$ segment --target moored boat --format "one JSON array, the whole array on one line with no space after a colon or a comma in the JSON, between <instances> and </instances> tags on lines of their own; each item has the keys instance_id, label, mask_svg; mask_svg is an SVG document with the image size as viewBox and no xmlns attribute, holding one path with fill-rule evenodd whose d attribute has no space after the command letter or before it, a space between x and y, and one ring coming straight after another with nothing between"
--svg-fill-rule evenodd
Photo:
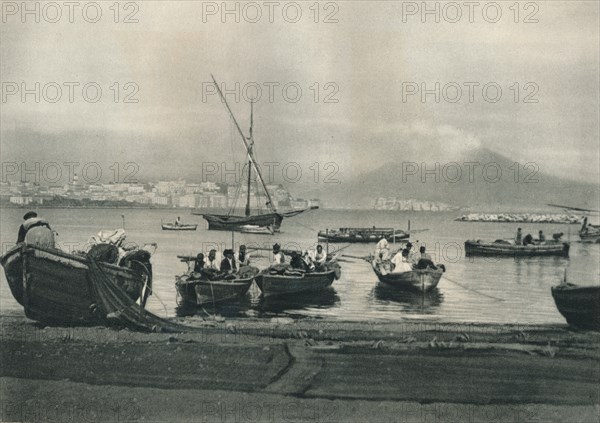
<instances>
[{"instance_id":1,"label":"moored boat","mask_svg":"<svg viewBox=\"0 0 600 423\"><path fill-rule=\"evenodd\" d=\"M241 269L239 274L228 279L210 280L198 278L192 274L188 274L178 277L176 281L176 289L183 302L190 304L197 305L220 303L237 299L245 295L251 287L255 277L260 272L257 268L248 266Z\"/></svg>"},{"instance_id":2,"label":"moored boat","mask_svg":"<svg viewBox=\"0 0 600 423\"><path fill-rule=\"evenodd\" d=\"M580 239L585 242L600 242L600 225L593 225L588 223L588 218L585 216L582 222L582 226L579 232Z\"/></svg>"},{"instance_id":3,"label":"moored boat","mask_svg":"<svg viewBox=\"0 0 600 423\"><path fill-rule=\"evenodd\" d=\"M196 230L198 225L196 224L187 224L167 223L161 223L162 230L179 231L194 231Z\"/></svg>"},{"instance_id":4,"label":"moored boat","mask_svg":"<svg viewBox=\"0 0 600 423\"><path fill-rule=\"evenodd\" d=\"M342 242L345 243L376 243L383 238L384 238L391 242L408 239L410 235L405 231L399 229L387 228L366 227L364 228L340 228L336 230L318 231L318 237L319 241L326 241L334 243Z\"/></svg>"},{"instance_id":5,"label":"moored boat","mask_svg":"<svg viewBox=\"0 0 600 423\"><path fill-rule=\"evenodd\" d=\"M382 272L378 266L372 264L372 267L380 282L393 287L403 290L414 290L424 292L430 291L437 286L444 272L441 268L433 269L419 269L406 272L397 273L389 272Z\"/></svg>"},{"instance_id":6,"label":"moored boat","mask_svg":"<svg viewBox=\"0 0 600 423\"><path fill-rule=\"evenodd\" d=\"M600 286L579 286L569 283L563 283L550 289L558 310L565 318L570 325L589 329L600 330Z\"/></svg>"},{"instance_id":7,"label":"moored boat","mask_svg":"<svg viewBox=\"0 0 600 423\"><path fill-rule=\"evenodd\" d=\"M318 292L330 287L335 279L339 279L340 275L340 266L336 263L327 263L323 271L304 272L288 267L281 269L268 268L262 271L256 276L255 280L264 297L279 296L301 293Z\"/></svg>"},{"instance_id":8,"label":"moored boat","mask_svg":"<svg viewBox=\"0 0 600 423\"><path fill-rule=\"evenodd\" d=\"M19 304L23 306L26 316L34 320L47 323L72 324L102 323L106 317L107 312L95 294L92 281L93 277L90 267L91 259L84 255L70 254L57 249L23 244L10 250L0 258L12 294ZM117 265L101 261L97 264L111 284L120 288L132 302L139 301L142 308L151 292L152 276L149 252L142 250L130 251Z\"/></svg>"},{"instance_id":9,"label":"moored boat","mask_svg":"<svg viewBox=\"0 0 600 423\"><path fill-rule=\"evenodd\" d=\"M521 257L544 256L555 256L568 257L570 244L566 242L554 242L548 241L542 244L519 245L506 241L486 242L471 240L465 241L465 252L466 256L504 256Z\"/></svg>"}]
</instances>

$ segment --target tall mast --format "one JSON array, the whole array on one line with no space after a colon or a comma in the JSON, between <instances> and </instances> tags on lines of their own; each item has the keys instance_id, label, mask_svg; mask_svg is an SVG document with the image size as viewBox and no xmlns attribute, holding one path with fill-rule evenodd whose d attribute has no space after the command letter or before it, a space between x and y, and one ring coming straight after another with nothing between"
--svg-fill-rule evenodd
<instances>
[{"instance_id":1,"label":"tall mast","mask_svg":"<svg viewBox=\"0 0 600 423\"><path fill-rule=\"evenodd\" d=\"M249 159L248 165L248 169L247 192L247 199L245 211L245 216L250 216L250 199L251 177L251 167L252 163ZM254 142L253 139L253 100L251 100L251 106L250 125L248 141L249 141L249 153L252 154L252 150Z\"/></svg>"},{"instance_id":2,"label":"tall mast","mask_svg":"<svg viewBox=\"0 0 600 423\"><path fill-rule=\"evenodd\" d=\"M246 137L242 131L225 98L220 88L213 75L211 73L211 77L219 95L221 99L224 103L241 137L243 143L246 149L249 162L254 168L257 174L259 180L264 190L268 200L267 204L273 212L277 212L274 206L270 195L267 189L262 176L258 167L256 164L253 156L251 147L248 143Z\"/></svg>"}]
</instances>

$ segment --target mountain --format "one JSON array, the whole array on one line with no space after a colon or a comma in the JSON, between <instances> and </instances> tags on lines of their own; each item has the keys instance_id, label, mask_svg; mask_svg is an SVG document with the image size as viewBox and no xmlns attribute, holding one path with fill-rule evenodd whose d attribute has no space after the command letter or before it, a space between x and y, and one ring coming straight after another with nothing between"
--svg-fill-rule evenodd
<instances>
[{"instance_id":1,"label":"mountain","mask_svg":"<svg viewBox=\"0 0 600 423\"><path fill-rule=\"evenodd\" d=\"M406 160L389 162L372 171L359 175L352 176L350 180L336 186L324 186L302 193L307 197L319 197L325 207L358 207L363 208L372 206L378 197L393 197L441 202L456 206L483 210L504 209L516 210L527 209L545 209L548 203L564 204L579 207L597 209L600 196L598 184L574 181L554 176L543 170L540 164L517 163L509 158L486 148L478 148L462 154L462 158L444 162L422 162L418 160Z\"/></svg>"}]
</instances>

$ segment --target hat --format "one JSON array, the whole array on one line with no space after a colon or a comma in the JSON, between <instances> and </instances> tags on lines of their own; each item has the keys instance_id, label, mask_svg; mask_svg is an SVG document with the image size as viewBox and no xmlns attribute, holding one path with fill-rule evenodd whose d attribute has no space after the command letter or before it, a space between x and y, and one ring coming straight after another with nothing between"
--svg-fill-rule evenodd
<instances>
[{"instance_id":1,"label":"hat","mask_svg":"<svg viewBox=\"0 0 600 423\"><path fill-rule=\"evenodd\" d=\"M277 252L278 251L281 249L280 245L277 243L276 242L273 246L273 251Z\"/></svg>"},{"instance_id":2,"label":"hat","mask_svg":"<svg viewBox=\"0 0 600 423\"><path fill-rule=\"evenodd\" d=\"M28 220L28 219L37 217L38 216L36 212L32 211L28 211L23 217L24 220Z\"/></svg>"},{"instance_id":3,"label":"hat","mask_svg":"<svg viewBox=\"0 0 600 423\"><path fill-rule=\"evenodd\" d=\"M413 246L414 245L410 242L409 241L406 245L407 248L409 248Z\"/></svg>"},{"instance_id":4,"label":"hat","mask_svg":"<svg viewBox=\"0 0 600 423\"><path fill-rule=\"evenodd\" d=\"M232 249L225 249L223 253L224 256L231 255L235 254L234 253Z\"/></svg>"}]
</instances>

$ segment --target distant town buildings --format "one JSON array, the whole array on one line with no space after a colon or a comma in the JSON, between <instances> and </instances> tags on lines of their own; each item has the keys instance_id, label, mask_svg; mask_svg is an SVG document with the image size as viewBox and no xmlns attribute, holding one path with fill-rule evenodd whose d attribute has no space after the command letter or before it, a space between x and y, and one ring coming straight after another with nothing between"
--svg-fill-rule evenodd
<instances>
[{"instance_id":1,"label":"distant town buildings","mask_svg":"<svg viewBox=\"0 0 600 423\"><path fill-rule=\"evenodd\" d=\"M62 204L71 206L84 205L106 205L115 204L136 207L171 207L209 209L226 209L234 206L244 208L248 195L248 185L217 184L213 182L189 183L182 179L171 181L160 181L153 183L126 183L86 184L75 175L71 182L60 186L45 186L31 182L9 181L0 182L0 202L5 205L21 206L46 204L58 206ZM302 208L318 205L319 200L294 199L282 185L268 185L268 189L274 206L279 209ZM268 200L263 192L259 192L254 184L250 186L250 208L264 208Z\"/></svg>"}]
</instances>

